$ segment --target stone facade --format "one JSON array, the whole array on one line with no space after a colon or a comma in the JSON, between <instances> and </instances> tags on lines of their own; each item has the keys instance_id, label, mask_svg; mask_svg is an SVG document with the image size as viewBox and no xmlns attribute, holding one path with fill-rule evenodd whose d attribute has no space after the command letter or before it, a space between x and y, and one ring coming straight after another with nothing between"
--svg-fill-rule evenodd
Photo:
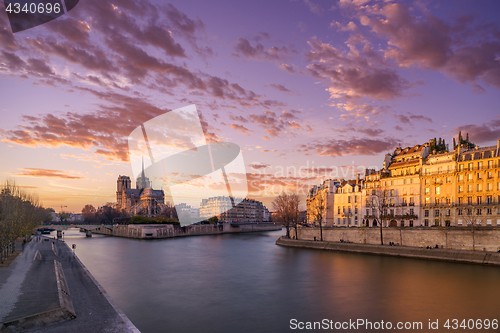
<instances>
[{"instance_id":1,"label":"stone facade","mask_svg":"<svg viewBox=\"0 0 500 333\"><path fill-rule=\"evenodd\" d=\"M213 216L217 216L220 222L243 223L253 223L270 222L270 212L260 201L249 199L237 200L239 203L233 207L233 202L230 197L221 196L202 200L199 211L201 217L207 219Z\"/></svg>"},{"instance_id":2,"label":"stone facade","mask_svg":"<svg viewBox=\"0 0 500 333\"><path fill-rule=\"evenodd\" d=\"M383 234L384 244L392 243L405 246L422 247L424 248L428 246L451 249L484 251L483 250L496 252L500 250L500 229L493 227L483 227L475 229L473 236L472 228L468 227L445 228L443 227L420 227L418 228L383 228ZM380 245L380 228L376 227L350 228L323 227L323 241L340 242L340 241L364 244ZM299 226L298 230L299 240L320 240L320 230L316 227L303 227ZM293 227L290 231L290 237L296 240L295 230Z\"/></svg>"},{"instance_id":3,"label":"stone facade","mask_svg":"<svg viewBox=\"0 0 500 333\"><path fill-rule=\"evenodd\" d=\"M314 212L317 208L317 201L327 201L322 226L378 226L381 222L384 227L396 227L466 226L472 223L481 226L500 226L500 139L496 146L481 148L461 145L450 153L443 149L430 151L430 146L435 146L432 142L405 148L398 147L393 153L385 156L382 169L378 171L367 169L362 180L358 176L356 180L330 179L312 187L307 197L308 223L317 224Z\"/></svg>"}]
</instances>

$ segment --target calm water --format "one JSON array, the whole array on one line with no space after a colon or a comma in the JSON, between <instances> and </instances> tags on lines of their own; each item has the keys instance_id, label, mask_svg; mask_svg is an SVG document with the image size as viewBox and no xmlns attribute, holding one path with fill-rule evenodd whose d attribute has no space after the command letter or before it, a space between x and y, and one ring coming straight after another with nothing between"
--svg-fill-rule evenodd
<instances>
[{"instance_id":1,"label":"calm water","mask_svg":"<svg viewBox=\"0 0 500 333\"><path fill-rule=\"evenodd\" d=\"M177 238L165 240L147 241L97 236L86 238L76 228L65 232L66 243L77 245L77 255L135 325L143 332L231 332L292 332L289 320L308 321L320 321L325 318L337 321L364 319L374 322L383 320L392 322L421 321L424 329L418 332L426 332L429 320L439 319L440 326L447 319L500 319L500 269L481 266L299 249L282 248L274 244L281 232ZM490 329L481 332L499 331ZM439 331L449 331L440 327Z\"/></svg>"}]
</instances>

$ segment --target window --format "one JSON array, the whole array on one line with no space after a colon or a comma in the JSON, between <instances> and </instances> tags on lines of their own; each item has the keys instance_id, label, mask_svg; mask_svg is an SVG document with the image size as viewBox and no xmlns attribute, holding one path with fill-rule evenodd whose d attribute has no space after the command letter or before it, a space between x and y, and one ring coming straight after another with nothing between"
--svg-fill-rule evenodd
<instances>
[{"instance_id":1,"label":"window","mask_svg":"<svg viewBox=\"0 0 500 333\"><path fill-rule=\"evenodd\" d=\"M478 180L482 179L482 173L478 172L477 174L477 178Z\"/></svg>"},{"instance_id":2,"label":"window","mask_svg":"<svg viewBox=\"0 0 500 333\"><path fill-rule=\"evenodd\" d=\"M478 169L482 169L483 167L483 162L481 161L479 162L478 163Z\"/></svg>"},{"instance_id":3,"label":"window","mask_svg":"<svg viewBox=\"0 0 500 333\"><path fill-rule=\"evenodd\" d=\"M425 179L424 181L424 185L428 185L429 183L429 179Z\"/></svg>"},{"instance_id":4,"label":"window","mask_svg":"<svg viewBox=\"0 0 500 333\"><path fill-rule=\"evenodd\" d=\"M490 208L489 207L486 211L486 215L492 215L492 209Z\"/></svg>"},{"instance_id":5,"label":"window","mask_svg":"<svg viewBox=\"0 0 500 333\"><path fill-rule=\"evenodd\" d=\"M440 214L439 210L434 210L434 217L439 217L440 215Z\"/></svg>"},{"instance_id":6,"label":"window","mask_svg":"<svg viewBox=\"0 0 500 333\"><path fill-rule=\"evenodd\" d=\"M487 196L487 202L488 204L492 204L493 203L493 199L491 195L489 196Z\"/></svg>"},{"instance_id":7,"label":"window","mask_svg":"<svg viewBox=\"0 0 500 333\"><path fill-rule=\"evenodd\" d=\"M468 205L471 205L472 203L472 197L468 197L467 200Z\"/></svg>"},{"instance_id":8,"label":"window","mask_svg":"<svg viewBox=\"0 0 500 333\"><path fill-rule=\"evenodd\" d=\"M460 164L459 167L459 171L464 171L464 164Z\"/></svg>"},{"instance_id":9,"label":"window","mask_svg":"<svg viewBox=\"0 0 500 333\"><path fill-rule=\"evenodd\" d=\"M369 210L370 209L366 209L366 215L370 215Z\"/></svg>"},{"instance_id":10,"label":"window","mask_svg":"<svg viewBox=\"0 0 500 333\"><path fill-rule=\"evenodd\" d=\"M410 209L410 215L414 215L414 209Z\"/></svg>"},{"instance_id":11,"label":"window","mask_svg":"<svg viewBox=\"0 0 500 333\"><path fill-rule=\"evenodd\" d=\"M482 184L477 184L477 191L482 191Z\"/></svg>"},{"instance_id":12,"label":"window","mask_svg":"<svg viewBox=\"0 0 500 333\"><path fill-rule=\"evenodd\" d=\"M458 203L459 205L463 204L463 198L461 197L458 198Z\"/></svg>"},{"instance_id":13,"label":"window","mask_svg":"<svg viewBox=\"0 0 500 333\"><path fill-rule=\"evenodd\" d=\"M459 225L461 226L462 224L462 220L460 219L459 218L457 222L458 224ZM460 213L459 215L461 215Z\"/></svg>"},{"instance_id":14,"label":"window","mask_svg":"<svg viewBox=\"0 0 500 333\"><path fill-rule=\"evenodd\" d=\"M430 198L428 197L426 198L425 199L425 204L428 205L430 204Z\"/></svg>"},{"instance_id":15,"label":"window","mask_svg":"<svg viewBox=\"0 0 500 333\"><path fill-rule=\"evenodd\" d=\"M482 215L482 209L480 208L477 209L477 213L478 217L480 215Z\"/></svg>"},{"instance_id":16,"label":"window","mask_svg":"<svg viewBox=\"0 0 500 333\"><path fill-rule=\"evenodd\" d=\"M491 191L493 188L493 184L491 183L487 183L487 188L486 189L487 191Z\"/></svg>"},{"instance_id":17,"label":"window","mask_svg":"<svg viewBox=\"0 0 500 333\"><path fill-rule=\"evenodd\" d=\"M457 215L458 214L459 216L463 215L463 210L462 209L458 209Z\"/></svg>"},{"instance_id":18,"label":"window","mask_svg":"<svg viewBox=\"0 0 500 333\"><path fill-rule=\"evenodd\" d=\"M473 170L473 163L468 163L468 170L471 171Z\"/></svg>"},{"instance_id":19,"label":"window","mask_svg":"<svg viewBox=\"0 0 500 333\"><path fill-rule=\"evenodd\" d=\"M409 182L409 184L412 184L412 179L410 177ZM499 174L500 176L500 171Z\"/></svg>"},{"instance_id":20,"label":"window","mask_svg":"<svg viewBox=\"0 0 500 333\"><path fill-rule=\"evenodd\" d=\"M429 210L424 210L424 217L429 217Z\"/></svg>"},{"instance_id":21,"label":"window","mask_svg":"<svg viewBox=\"0 0 500 333\"><path fill-rule=\"evenodd\" d=\"M357 196L354 197L354 202L357 203Z\"/></svg>"},{"instance_id":22,"label":"window","mask_svg":"<svg viewBox=\"0 0 500 333\"><path fill-rule=\"evenodd\" d=\"M488 171L487 173L487 177L488 179L492 179L493 177L493 172L492 171Z\"/></svg>"},{"instance_id":23,"label":"window","mask_svg":"<svg viewBox=\"0 0 500 333\"><path fill-rule=\"evenodd\" d=\"M477 197L477 204L480 205L482 204L482 197L478 196L480 197Z\"/></svg>"},{"instance_id":24,"label":"window","mask_svg":"<svg viewBox=\"0 0 500 333\"><path fill-rule=\"evenodd\" d=\"M439 187L435 187L435 194L438 195L440 194L440 187L438 186Z\"/></svg>"},{"instance_id":25,"label":"window","mask_svg":"<svg viewBox=\"0 0 500 333\"><path fill-rule=\"evenodd\" d=\"M450 177L446 177L446 183L450 183L451 182L451 178Z\"/></svg>"},{"instance_id":26,"label":"window","mask_svg":"<svg viewBox=\"0 0 500 333\"><path fill-rule=\"evenodd\" d=\"M339 205L338 210L338 214L340 214L340 209L341 209Z\"/></svg>"},{"instance_id":27,"label":"window","mask_svg":"<svg viewBox=\"0 0 500 333\"><path fill-rule=\"evenodd\" d=\"M435 203L437 206L440 202L440 199L439 198L435 198Z\"/></svg>"},{"instance_id":28,"label":"window","mask_svg":"<svg viewBox=\"0 0 500 333\"><path fill-rule=\"evenodd\" d=\"M425 194L429 194L430 192L430 191L429 187L426 187L425 190Z\"/></svg>"},{"instance_id":29,"label":"window","mask_svg":"<svg viewBox=\"0 0 500 333\"><path fill-rule=\"evenodd\" d=\"M410 197L410 203L411 205L414 204L414 198L412 197Z\"/></svg>"},{"instance_id":30,"label":"window","mask_svg":"<svg viewBox=\"0 0 500 333\"><path fill-rule=\"evenodd\" d=\"M472 185L468 185L467 188L468 188L468 192L472 192Z\"/></svg>"},{"instance_id":31,"label":"window","mask_svg":"<svg viewBox=\"0 0 500 333\"><path fill-rule=\"evenodd\" d=\"M467 174L467 179L468 181L472 181L473 179L473 175L471 174Z\"/></svg>"},{"instance_id":32,"label":"window","mask_svg":"<svg viewBox=\"0 0 500 333\"><path fill-rule=\"evenodd\" d=\"M446 209L445 214L447 216L451 216L451 210L450 209Z\"/></svg>"},{"instance_id":33,"label":"window","mask_svg":"<svg viewBox=\"0 0 500 333\"><path fill-rule=\"evenodd\" d=\"M424 226L429 226L429 220L428 219L424 219Z\"/></svg>"},{"instance_id":34,"label":"window","mask_svg":"<svg viewBox=\"0 0 500 333\"><path fill-rule=\"evenodd\" d=\"M351 197L348 197L348 203L352 202L351 201Z\"/></svg>"},{"instance_id":35,"label":"window","mask_svg":"<svg viewBox=\"0 0 500 333\"><path fill-rule=\"evenodd\" d=\"M488 169L494 168L493 167L493 160L489 160L491 161L488 161Z\"/></svg>"},{"instance_id":36,"label":"window","mask_svg":"<svg viewBox=\"0 0 500 333\"><path fill-rule=\"evenodd\" d=\"M355 214L358 214L358 209L359 208L355 207Z\"/></svg>"},{"instance_id":37,"label":"window","mask_svg":"<svg viewBox=\"0 0 500 333\"><path fill-rule=\"evenodd\" d=\"M459 193L463 193L463 185L459 185L458 187L458 191Z\"/></svg>"},{"instance_id":38,"label":"window","mask_svg":"<svg viewBox=\"0 0 500 333\"><path fill-rule=\"evenodd\" d=\"M340 226L341 222L341 219L339 217L338 219L338 223Z\"/></svg>"},{"instance_id":39,"label":"window","mask_svg":"<svg viewBox=\"0 0 500 333\"><path fill-rule=\"evenodd\" d=\"M463 174L459 174L458 177L458 181L463 181L464 177L463 178Z\"/></svg>"}]
</instances>

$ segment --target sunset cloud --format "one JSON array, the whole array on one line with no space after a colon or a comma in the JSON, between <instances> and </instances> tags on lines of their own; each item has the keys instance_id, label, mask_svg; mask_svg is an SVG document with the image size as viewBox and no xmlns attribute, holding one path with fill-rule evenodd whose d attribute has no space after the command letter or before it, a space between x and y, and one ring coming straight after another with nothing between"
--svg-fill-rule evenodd
<instances>
[{"instance_id":1,"label":"sunset cloud","mask_svg":"<svg viewBox=\"0 0 500 333\"><path fill-rule=\"evenodd\" d=\"M286 46L279 47L277 46L273 46L267 49L265 48L263 44L259 42L255 42L254 45L246 38L241 37L236 40L236 44L234 48L236 52L235 56L240 56L246 59L260 60L275 61L280 61L284 59L287 59L290 51Z\"/></svg>"},{"instance_id":2,"label":"sunset cloud","mask_svg":"<svg viewBox=\"0 0 500 333\"><path fill-rule=\"evenodd\" d=\"M318 38L314 37L308 43L312 50L307 52L306 56L311 63L307 67L308 73L315 78L327 80L326 81L329 86L329 91L332 99L342 98L357 99L364 97L376 99L389 100L397 98L402 96L404 91L411 86L409 82L388 66L368 58L371 56L355 53L349 53L345 54L330 44L321 42Z\"/></svg>"},{"instance_id":3,"label":"sunset cloud","mask_svg":"<svg viewBox=\"0 0 500 333\"><path fill-rule=\"evenodd\" d=\"M474 89L484 91L478 84L479 81L493 87L500 88L500 64L498 57L500 50L499 29L494 25L485 25L479 22L475 21L473 17L462 17L454 22L446 22L425 10L422 17L413 16L408 7L400 3L391 3L360 17L361 24L370 27L375 34L388 39L388 46L384 52L386 57L395 59L400 66L408 66L415 65L425 69L429 69L441 71L461 82L471 82Z\"/></svg>"},{"instance_id":4,"label":"sunset cloud","mask_svg":"<svg viewBox=\"0 0 500 333\"><path fill-rule=\"evenodd\" d=\"M67 172L58 170L43 169L29 168L22 168L20 172L16 174L20 176L41 177L61 178L64 179L85 179L85 177L73 176L68 174Z\"/></svg>"},{"instance_id":5,"label":"sunset cloud","mask_svg":"<svg viewBox=\"0 0 500 333\"><path fill-rule=\"evenodd\" d=\"M348 155L374 155L382 153L382 152L391 150L397 143L394 139L377 140L373 139L356 138L349 140L339 140L333 139L322 142L315 142L308 144L298 145L302 150L313 151L319 156L329 156L334 157Z\"/></svg>"}]
</instances>

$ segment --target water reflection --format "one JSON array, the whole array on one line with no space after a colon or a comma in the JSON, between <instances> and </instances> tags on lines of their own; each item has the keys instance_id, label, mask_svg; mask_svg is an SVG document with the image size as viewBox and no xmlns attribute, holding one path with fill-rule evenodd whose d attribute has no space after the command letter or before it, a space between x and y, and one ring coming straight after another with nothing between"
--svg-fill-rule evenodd
<instances>
[{"instance_id":1,"label":"water reflection","mask_svg":"<svg viewBox=\"0 0 500 333\"><path fill-rule=\"evenodd\" d=\"M289 332L289 321L293 318L303 321L319 321L325 318L340 321L362 318L374 321L422 321L425 329L429 320L455 318L459 319L500 318L500 269L481 266L332 252L284 248L273 244L281 232L239 235L226 235L182 238L156 241L145 241L107 237L86 238L75 229L65 233L66 242L77 244L77 254L119 306L142 332Z\"/></svg>"}]
</instances>

